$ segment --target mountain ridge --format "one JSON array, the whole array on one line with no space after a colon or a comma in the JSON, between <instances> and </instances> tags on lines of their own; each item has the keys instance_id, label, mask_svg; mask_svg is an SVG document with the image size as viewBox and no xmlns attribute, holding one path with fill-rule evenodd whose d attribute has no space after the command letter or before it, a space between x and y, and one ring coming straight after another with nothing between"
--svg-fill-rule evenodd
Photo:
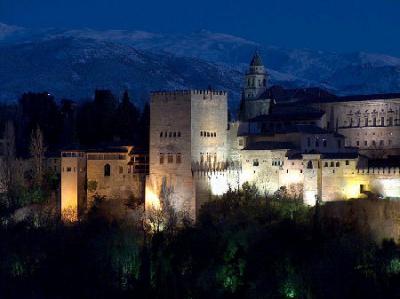
<instances>
[{"instance_id":1,"label":"mountain ridge","mask_svg":"<svg viewBox=\"0 0 400 299\"><path fill-rule=\"evenodd\" d=\"M256 49L261 52L270 77L270 85L277 84L288 88L301 87L320 87L340 95L349 94L400 92L400 58L388 55L364 52L346 53L339 53L306 49L289 49L261 44L244 38L222 33L214 33L206 30L185 34L165 34L134 30L56 29L58 28L32 29L0 23L0 52L3 57L0 61L0 99L7 100L15 99L28 88L36 91L47 86L46 90L51 90L59 97L67 97L86 98L91 96L94 88L103 86L119 92L125 87L140 95L140 102L145 101L149 91L159 89L204 88L210 85L227 90L232 98L231 102L236 105L239 100L243 76L250 59ZM148 66L143 66L142 62L133 58L142 57ZM63 52L58 49L57 42L66 47ZM19 53L23 60L16 59L15 53ZM11 65L8 61L15 61L16 69ZM51 70L49 59L56 70ZM32 76L32 80L26 80L26 76ZM45 82L36 80L45 77ZM39 54L44 50L46 55Z\"/></svg>"}]
</instances>

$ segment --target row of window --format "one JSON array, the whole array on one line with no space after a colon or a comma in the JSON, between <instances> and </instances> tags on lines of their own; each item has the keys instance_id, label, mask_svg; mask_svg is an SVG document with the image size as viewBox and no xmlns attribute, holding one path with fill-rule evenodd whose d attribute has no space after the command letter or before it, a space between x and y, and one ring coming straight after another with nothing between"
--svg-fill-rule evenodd
<instances>
[{"instance_id":1,"label":"row of window","mask_svg":"<svg viewBox=\"0 0 400 299\"><path fill-rule=\"evenodd\" d=\"M181 137L181 132L177 131L179 132L160 132L160 139L161 137L168 138L166 137L172 138Z\"/></svg>"},{"instance_id":2,"label":"row of window","mask_svg":"<svg viewBox=\"0 0 400 299\"><path fill-rule=\"evenodd\" d=\"M174 158L174 154L170 153L166 154L162 153L161 152L159 156L160 160L159 159L160 164L165 164L165 157L166 155L168 165L169 164L174 163ZM181 153L177 153L175 156L176 156L175 161L178 165L179 164L182 162L182 157Z\"/></svg>"},{"instance_id":3,"label":"row of window","mask_svg":"<svg viewBox=\"0 0 400 299\"><path fill-rule=\"evenodd\" d=\"M200 136L203 137L214 137L218 136L216 134L216 132L212 132L200 131Z\"/></svg>"},{"instance_id":4,"label":"row of window","mask_svg":"<svg viewBox=\"0 0 400 299\"><path fill-rule=\"evenodd\" d=\"M331 163L327 162L324 162L324 167L340 167L340 162L338 161L334 162L334 161L329 162ZM307 169L313 169L313 165L312 161L308 161L307 164ZM344 164L348 166L350 164L349 160L346 160ZM319 161L317 167L320 168L320 164Z\"/></svg>"},{"instance_id":5,"label":"row of window","mask_svg":"<svg viewBox=\"0 0 400 299\"><path fill-rule=\"evenodd\" d=\"M377 119L378 118L374 117L373 116L372 121L367 117L365 117L363 123L364 127L373 126L378 126ZM390 117L388 118L386 124L385 121L385 117L381 117L380 120L379 126L392 126L394 125L394 121L393 117ZM361 125L361 118L356 118L354 121L353 118L350 118L349 123L349 127L360 127ZM398 120L395 121L398 123Z\"/></svg>"},{"instance_id":6,"label":"row of window","mask_svg":"<svg viewBox=\"0 0 400 299\"><path fill-rule=\"evenodd\" d=\"M379 142L379 146L383 147L385 144L384 140L380 140ZM370 145L375 146L377 146L377 141L373 140L372 141ZM369 144L367 140L364 140L363 144L364 146L368 146ZM392 145L392 140L389 139L387 142L387 145ZM356 142L356 146L360 146L360 142L358 139Z\"/></svg>"}]
</instances>

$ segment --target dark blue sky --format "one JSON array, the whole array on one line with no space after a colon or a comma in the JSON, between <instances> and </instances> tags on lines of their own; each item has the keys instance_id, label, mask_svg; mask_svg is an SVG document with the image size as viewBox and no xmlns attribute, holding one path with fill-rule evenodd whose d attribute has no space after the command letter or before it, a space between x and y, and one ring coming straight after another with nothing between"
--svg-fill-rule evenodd
<instances>
[{"instance_id":1,"label":"dark blue sky","mask_svg":"<svg viewBox=\"0 0 400 299\"><path fill-rule=\"evenodd\" d=\"M400 0L240 0L146 0L142 1L128 0L0 0L0 22L31 27L64 27L73 28L88 27L96 29L137 29L158 32L188 32L206 29L211 31L229 33L271 45L299 48L307 48L345 52L359 50L384 53L400 56Z\"/></svg>"}]
</instances>

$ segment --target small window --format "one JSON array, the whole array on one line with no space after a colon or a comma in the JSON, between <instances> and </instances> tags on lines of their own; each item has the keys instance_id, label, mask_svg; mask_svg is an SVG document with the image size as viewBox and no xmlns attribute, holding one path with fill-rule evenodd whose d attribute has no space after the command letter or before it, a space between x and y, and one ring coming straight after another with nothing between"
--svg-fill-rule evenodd
<instances>
[{"instance_id":1,"label":"small window","mask_svg":"<svg viewBox=\"0 0 400 299\"><path fill-rule=\"evenodd\" d=\"M203 136L203 131L200 131L200 136Z\"/></svg>"},{"instance_id":2,"label":"small window","mask_svg":"<svg viewBox=\"0 0 400 299\"><path fill-rule=\"evenodd\" d=\"M71 172L72 170L72 168L71 167L67 167L66 170L67 172Z\"/></svg>"},{"instance_id":3,"label":"small window","mask_svg":"<svg viewBox=\"0 0 400 299\"><path fill-rule=\"evenodd\" d=\"M349 164L349 160L346 160L345 163L348 167Z\"/></svg>"},{"instance_id":4,"label":"small window","mask_svg":"<svg viewBox=\"0 0 400 299\"><path fill-rule=\"evenodd\" d=\"M160 137L163 137L163 132L160 132Z\"/></svg>"},{"instance_id":5,"label":"small window","mask_svg":"<svg viewBox=\"0 0 400 299\"><path fill-rule=\"evenodd\" d=\"M254 159L253 162L253 166L259 166L259 162L258 159Z\"/></svg>"},{"instance_id":6,"label":"small window","mask_svg":"<svg viewBox=\"0 0 400 299\"><path fill-rule=\"evenodd\" d=\"M313 166L312 161L308 161L307 164L307 169L313 169Z\"/></svg>"},{"instance_id":7,"label":"small window","mask_svg":"<svg viewBox=\"0 0 400 299\"><path fill-rule=\"evenodd\" d=\"M334 167L334 163L333 160L330 164L330 167Z\"/></svg>"},{"instance_id":8,"label":"small window","mask_svg":"<svg viewBox=\"0 0 400 299\"><path fill-rule=\"evenodd\" d=\"M389 139L388 142L389 146L390 145L392 144L392 140Z\"/></svg>"},{"instance_id":9,"label":"small window","mask_svg":"<svg viewBox=\"0 0 400 299\"><path fill-rule=\"evenodd\" d=\"M243 139L239 139L239 146L243 146Z\"/></svg>"},{"instance_id":10,"label":"small window","mask_svg":"<svg viewBox=\"0 0 400 299\"><path fill-rule=\"evenodd\" d=\"M119 174L123 174L123 167L121 166L119 166Z\"/></svg>"},{"instance_id":11,"label":"small window","mask_svg":"<svg viewBox=\"0 0 400 299\"><path fill-rule=\"evenodd\" d=\"M358 147L360 144L360 143L357 139L356 144Z\"/></svg>"},{"instance_id":12,"label":"small window","mask_svg":"<svg viewBox=\"0 0 400 299\"><path fill-rule=\"evenodd\" d=\"M210 137L210 132L207 132L207 137Z\"/></svg>"},{"instance_id":13,"label":"small window","mask_svg":"<svg viewBox=\"0 0 400 299\"><path fill-rule=\"evenodd\" d=\"M181 164L181 155L179 152L176 156L176 162L177 164Z\"/></svg>"},{"instance_id":14,"label":"small window","mask_svg":"<svg viewBox=\"0 0 400 299\"><path fill-rule=\"evenodd\" d=\"M325 162L324 165L324 167L328 167L328 162Z\"/></svg>"},{"instance_id":15,"label":"small window","mask_svg":"<svg viewBox=\"0 0 400 299\"><path fill-rule=\"evenodd\" d=\"M384 146L384 140L380 140L380 146Z\"/></svg>"},{"instance_id":16,"label":"small window","mask_svg":"<svg viewBox=\"0 0 400 299\"><path fill-rule=\"evenodd\" d=\"M177 135L179 137L181 137L181 132L178 132Z\"/></svg>"},{"instance_id":17,"label":"small window","mask_svg":"<svg viewBox=\"0 0 400 299\"><path fill-rule=\"evenodd\" d=\"M364 142L364 146L367 146L368 145L368 141L366 139Z\"/></svg>"},{"instance_id":18,"label":"small window","mask_svg":"<svg viewBox=\"0 0 400 299\"><path fill-rule=\"evenodd\" d=\"M340 162L336 162L336 167L340 167Z\"/></svg>"},{"instance_id":19,"label":"small window","mask_svg":"<svg viewBox=\"0 0 400 299\"><path fill-rule=\"evenodd\" d=\"M172 163L173 163L173 155L172 154L168 154L168 160L167 160L169 164Z\"/></svg>"},{"instance_id":20,"label":"small window","mask_svg":"<svg viewBox=\"0 0 400 299\"><path fill-rule=\"evenodd\" d=\"M160 164L164 164L164 154L161 153L160 156Z\"/></svg>"},{"instance_id":21,"label":"small window","mask_svg":"<svg viewBox=\"0 0 400 299\"><path fill-rule=\"evenodd\" d=\"M105 177L109 177L111 174L111 168L110 164L106 164L105 166L104 164L104 175Z\"/></svg>"},{"instance_id":22,"label":"small window","mask_svg":"<svg viewBox=\"0 0 400 299\"><path fill-rule=\"evenodd\" d=\"M215 131L214 133L214 137L218 136L217 135Z\"/></svg>"},{"instance_id":23,"label":"small window","mask_svg":"<svg viewBox=\"0 0 400 299\"><path fill-rule=\"evenodd\" d=\"M174 138L176 138L176 132L174 132L173 135Z\"/></svg>"},{"instance_id":24,"label":"small window","mask_svg":"<svg viewBox=\"0 0 400 299\"><path fill-rule=\"evenodd\" d=\"M171 139L172 135L172 132L169 132L169 136Z\"/></svg>"},{"instance_id":25,"label":"small window","mask_svg":"<svg viewBox=\"0 0 400 299\"><path fill-rule=\"evenodd\" d=\"M167 136L168 138L168 133L166 131L164 134L165 139Z\"/></svg>"}]
</instances>

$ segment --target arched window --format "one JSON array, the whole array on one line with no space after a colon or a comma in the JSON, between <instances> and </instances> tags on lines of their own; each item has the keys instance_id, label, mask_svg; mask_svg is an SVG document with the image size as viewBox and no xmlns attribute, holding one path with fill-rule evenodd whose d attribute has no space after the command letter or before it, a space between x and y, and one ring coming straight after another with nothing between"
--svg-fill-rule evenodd
<instances>
[{"instance_id":1,"label":"arched window","mask_svg":"<svg viewBox=\"0 0 400 299\"><path fill-rule=\"evenodd\" d=\"M104 176L106 177L110 176L111 172L111 168L110 164L106 164L105 166L104 164Z\"/></svg>"},{"instance_id":2,"label":"arched window","mask_svg":"<svg viewBox=\"0 0 400 299\"><path fill-rule=\"evenodd\" d=\"M313 166L312 161L308 161L307 165L307 169L313 169Z\"/></svg>"}]
</instances>

